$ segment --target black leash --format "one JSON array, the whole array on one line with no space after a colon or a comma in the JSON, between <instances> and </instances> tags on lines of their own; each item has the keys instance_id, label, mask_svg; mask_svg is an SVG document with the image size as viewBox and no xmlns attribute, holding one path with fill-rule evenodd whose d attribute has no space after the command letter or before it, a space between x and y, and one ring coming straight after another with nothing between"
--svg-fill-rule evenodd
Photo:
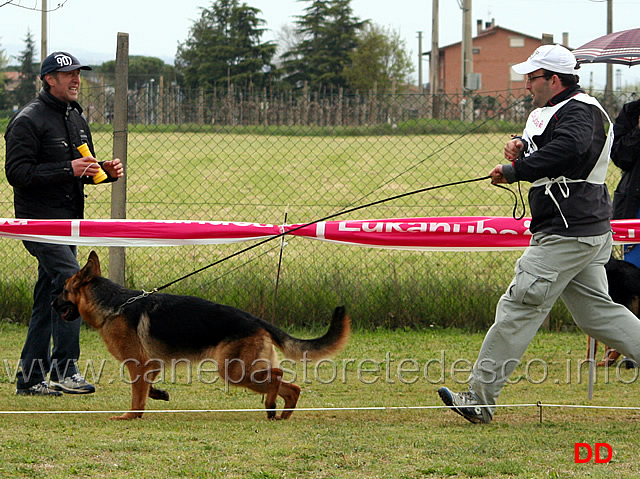
<instances>
[{"instance_id":1,"label":"black leash","mask_svg":"<svg viewBox=\"0 0 640 479\"><path fill-rule=\"evenodd\" d=\"M526 205L525 205L521 189L521 186L519 180L517 184L518 186L518 194L509 188L501 184L493 184L497 187L505 190L511 193L514 197L514 206L512 216L515 220L519 220L523 219L526 213ZM521 204L521 214L517 215L518 206L519 204L519 199Z\"/></svg>"},{"instance_id":2,"label":"black leash","mask_svg":"<svg viewBox=\"0 0 640 479\"><path fill-rule=\"evenodd\" d=\"M275 239L282 237L309 226L332 219L340 215L349 213L397 199L424 192L437 189L490 179L490 175L482 177L432 186L419 189L390 197L347 209L338 212L299 226L279 234L271 236L252 245L198 269L190 273L172 281L162 286L155 288L149 292L144 291L142 295L130 299L125 305L130 303L138 299L160 291L178 282L188 278L223 262L253 249ZM515 195L513 191L503 187L509 191Z\"/></svg>"}]
</instances>

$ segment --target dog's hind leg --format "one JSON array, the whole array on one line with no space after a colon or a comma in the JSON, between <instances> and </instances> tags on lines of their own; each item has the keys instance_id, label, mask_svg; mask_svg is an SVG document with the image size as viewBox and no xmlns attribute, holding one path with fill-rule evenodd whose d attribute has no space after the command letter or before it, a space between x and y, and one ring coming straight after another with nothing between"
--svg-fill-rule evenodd
<instances>
[{"instance_id":1,"label":"dog's hind leg","mask_svg":"<svg viewBox=\"0 0 640 479\"><path fill-rule=\"evenodd\" d=\"M617 351L606 346L605 347L605 354L602 361L598 362L597 365L598 367L607 366L613 365L620 356L622 354Z\"/></svg>"},{"instance_id":2,"label":"dog's hind leg","mask_svg":"<svg viewBox=\"0 0 640 479\"><path fill-rule=\"evenodd\" d=\"M283 411L280 419L288 419L291 415L297 404L300 395L301 389L298 385L292 383L282 382L279 391L279 395L283 398L285 402Z\"/></svg>"},{"instance_id":3,"label":"dog's hind leg","mask_svg":"<svg viewBox=\"0 0 640 479\"><path fill-rule=\"evenodd\" d=\"M159 374L161 370L153 370L147 374L147 381L150 385L148 397L155 400L160 400L169 401L170 397L168 392L164 390L157 388L153 386L155 380Z\"/></svg>"},{"instance_id":4,"label":"dog's hind leg","mask_svg":"<svg viewBox=\"0 0 640 479\"><path fill-rule=\"evenodd\" d=\"M151 386L149 390L149 398L156 400L160 400L169 401L170 399L169 393L165 390L159 389L152 386Z\"/></svg>"},{"instance_id":5,"label":"dog's hind leg","mask_svg":"<svg viewBox=\"0 0 640 479\"><path fill-rule=\"evenodd\" d=\"M277 368L273 368L268 370L262 370L254 372L248 376L246 380L241 385L256 392L266 395L265 400L265 407L267 410L267 415L268 419L281 419L276 414L276 402L282 383L283 370Z\"/></svg>"},{"instance_id":6,"label":"dog's hind leg","mask_svg":"<svg viewBox=\"0 0 640 479\"><path fill-rule=\"evenodd\" d=\"M267 410L268 419L288 419L292 414L297 404L301 389L295 384L282 381L283 371L278 368L273 368L267 371L263 371L255 372L252 376L253 380L243 385L256 392L266 395L265 400L265 407ZM279 417L276 414L276 404L277 396L281 396L285 400L284 409Z\"/></svg>"}]
</instances>

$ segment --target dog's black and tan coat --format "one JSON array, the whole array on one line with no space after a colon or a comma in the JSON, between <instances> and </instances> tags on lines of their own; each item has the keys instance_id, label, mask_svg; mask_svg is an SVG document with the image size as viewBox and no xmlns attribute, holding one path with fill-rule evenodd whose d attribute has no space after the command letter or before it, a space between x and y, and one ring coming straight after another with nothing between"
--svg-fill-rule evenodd
<instances>
[{"instance_id":1,"label":"dog's black and tan coat","mask_svg":"<svg viewBox=\"0 0 640 479\"><path fill-rule=\"evenodd\" d=\"M131 419L142 416L147 398L169 400L168 393L151 386L159 373L156 361L170 362L174 360L201 361L205 359L214 360L223 379L230 384L241 386L265 395L265 405L269 419L276 419L276 400L279 395L284 399L284 410L279 418L287 419L295 408L300 394L300 387L282 380L283 372L278 366L278 358L274 346L287 358L315 360L333 355L345 347L350 331L350 321L343 307L336 307L328 332L320 338L305 340L294 338L273 325L236 308L215 303L196 297L155 293L125 304L132 298L140 296L142 292L124 288L101 276L98 255L92 251L85 266L67 281L63 292L53 303L64 319L73 319L79 315L91 326L99 331L110 353L119 361L126 362L132 382L132 410L116 418Z\"/></svg>"}]
</instances>

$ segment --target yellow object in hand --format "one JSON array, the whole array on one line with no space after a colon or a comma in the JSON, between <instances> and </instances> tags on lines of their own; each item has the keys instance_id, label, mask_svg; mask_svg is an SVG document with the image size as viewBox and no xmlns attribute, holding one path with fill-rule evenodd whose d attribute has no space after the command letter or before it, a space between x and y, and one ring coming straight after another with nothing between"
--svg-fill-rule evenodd
<instances>
[{"instance_id":1,"label":"yellow object in hand","mask_svg":"<svg viewBox=\"0 0 640 479\"><path fill-rule=\"evenodd\" d=\"M94 185L102 182L108 178L108 176L101 167L99 171L93 178ZM77 147L78 151L85 157L93 157L86 143L84 143Z\"/></svg>"}]
</instances>

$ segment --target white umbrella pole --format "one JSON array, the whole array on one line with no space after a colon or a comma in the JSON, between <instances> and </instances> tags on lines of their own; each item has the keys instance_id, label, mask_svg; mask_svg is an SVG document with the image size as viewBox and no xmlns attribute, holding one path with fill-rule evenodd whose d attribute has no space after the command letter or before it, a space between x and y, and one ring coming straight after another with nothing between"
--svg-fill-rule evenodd
<instances>
[{"instance_id":1,"label":"white umbrella pole","mask_svg":"<svg viewBox=\"0 0 640 479\"><path fill-rule=\"evenodd\" d=\"M595 339L590 336L589 353L588 361L589 365L588 393L588 401L592 400L593 394L593 388L595 373Z\"/></svg>"}]
</instances>

